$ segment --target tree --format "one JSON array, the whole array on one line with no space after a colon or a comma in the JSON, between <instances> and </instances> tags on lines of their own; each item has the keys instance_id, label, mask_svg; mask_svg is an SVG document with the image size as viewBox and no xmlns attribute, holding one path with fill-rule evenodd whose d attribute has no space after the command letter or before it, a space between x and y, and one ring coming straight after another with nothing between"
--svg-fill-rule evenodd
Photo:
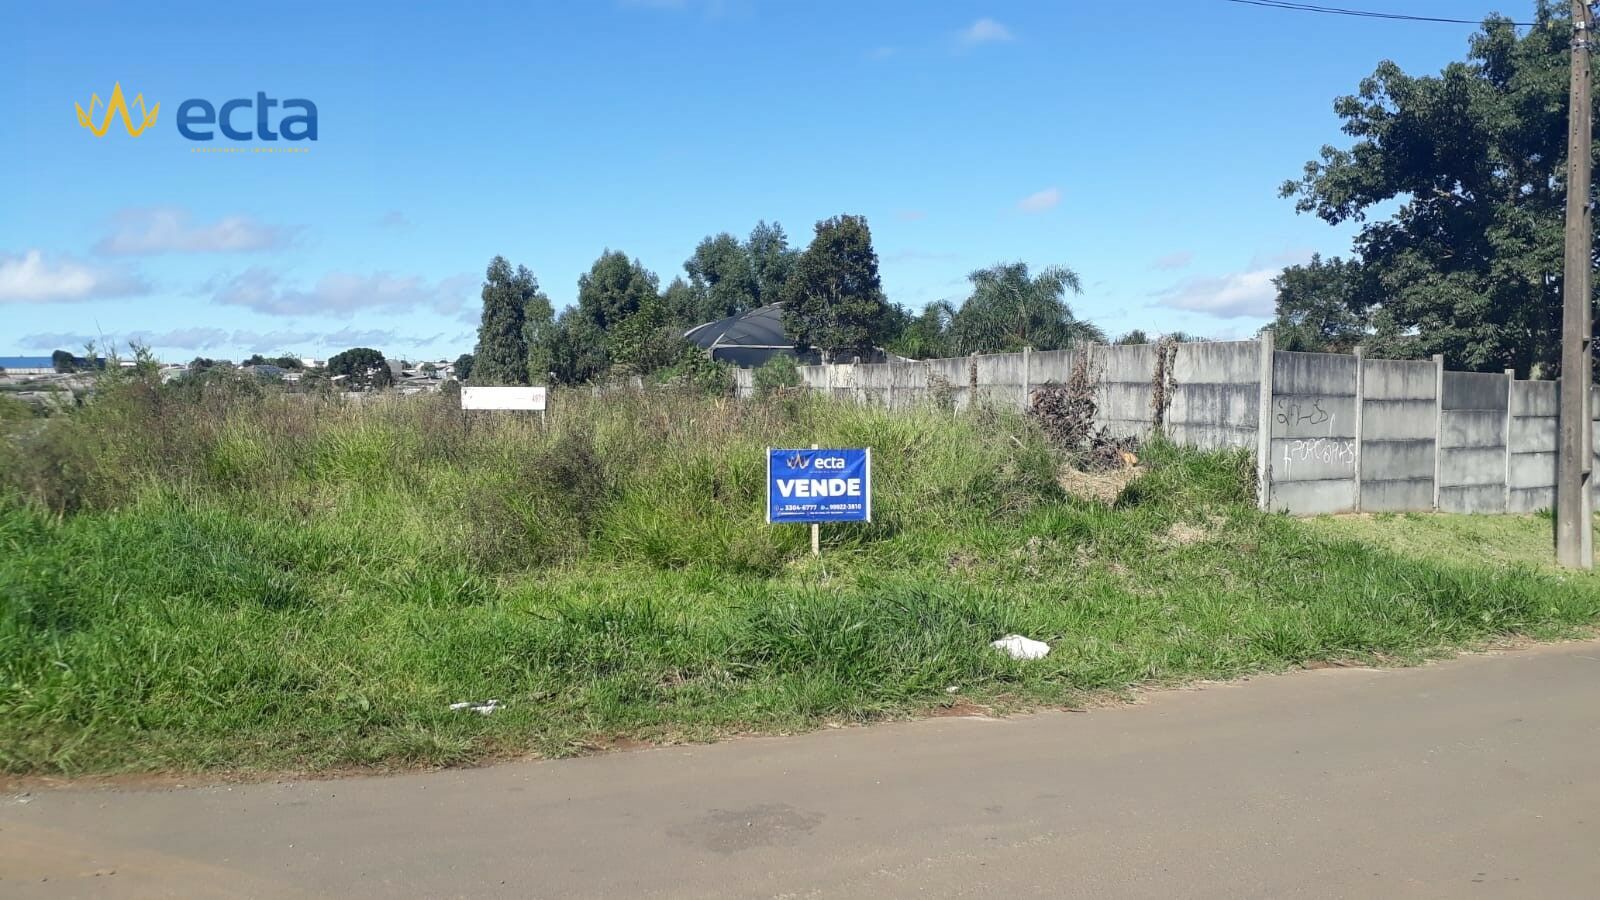
<instances>
[{"instance_id":1,"label":"tree","mask_svg":"<svg viewBox=\"0 0 1600 900\"><path fill-rule=\"evenodd\" d=\"M465 382L469 379L475 360L475 356L471 353L463 353L457 357L453 364L453 368L455 376L460 381Z\"/></svg>"},{"instance_id":2,"label":"tree","mask_svg":"<svg viewBox=\"0 0 1600 900\"><path fill-rule=\"evenodd\" d=\"M1362 265L1358 260L1346 260L1336 256L1324 261L1320 255L1314 255L1308 264L1287 267L1273 281L1277 291L1277 316L1270 326L1279 349L1345 353L1360 345L1370 332L1371 308L1376 305Z\"/></svg>"},{"instance_id":3,"label":"tree","mask_svg":"<svg viewBox=\"0 0 1600 900\"><path fill-rule=\"evenodd\" d=\"M793 356L786 354L778 354L771 357L751 374L755 397L763 399L790 391L802 385L804 381L798 370L797 362Z\"/></svg>"},{"instance_id":4,"label":"tree","mask_svg":"<svg viewBox=\"0 0 1600 900\"><path fill-rule=\"evenodd\" d=\"M330 377L344 376L346 388L353 390L377 389L389 386L393 383L392 373L383 354L372 348L351 348L328 359L326 370Z\"/></svg>"},{"instance_id":5,"label":"tree","mask_svg":"<svg viewBox=\"0 0 1600 900\"><path fill-rule=\"evenodd\" d=\"M526 384L541 385L547 383L550 362L547 350L550 340L550 335L555 326L555 313L550 299L535 285L534 290L525 303L522 336L526 348L525 369Z\"/></svg>"},{"instance_id":6,"label":"tree","mask_svg":"<svg viewBox=\"0 0 1600 900\"><path fill-rule=\"evenodd\" d=\"M1031 277L1025 262L996 265L970 273L972 292L952 320L951 331L958 353L1015 352L1025 347L1041 350L1062 349L1081 342L1105 342L1104 333L1088 321L1077 319L1064 297L1068 291L1075 295L1081 293L1080 278L1071 269L1061 266L1049 266Z\"/></svg>"},{"instance_id":7,"label":"tree","mask_svg":"<svg viewBox=\"0 0 1600 900\"><path fill-rule=\"evenodd\" d=\"M1113 342L1116 345L1140 345L1152 343L1147 333L1140 329L1134 329L1116 338Z\"/></svg>"},{"instance_id":8,"label":"tree","mask_svg":"<svg viewBox=\"0 0 1600 900\"><path fill-rule=\"evenodd\" d=\"M877 256L865 217L843 215L817 222L812 243L799 257L786 283L783 295L785 329L794 335L798 349L817 348L829 359L867 357L887 333L888 309L881 285Z\"/></svg>"},{"instance_id":9,"label":"tree","mask_svg":"<svg viewBox=\"0 0 1600 900\"><path fill-rule=\"evenodd\" d=\"M609 362L621 375L644 375L673 364L688 345L682 338L681 330L668 325L664 306L661 299L653 296L646 299L638 311L613 327L606 340Z\"/></svg>"},{"instance_id":10,"label":"tree","mask_svg":"<svg viewBox=\"0 0 1600 900\"><path fill-rule=\"evenodd\" d=\"M553 384L575 385L585 383L603 374L609 366L605 334L575 305L564 310L558 317L543 351L550 362L549 379Z\"/></svg>"},{"instance_id":11,"label":"tree","mask_svg":"<svg viewBox=\"0 0 1600 900\"><path fill-rule=\"evenodd\" d=\"M607 331L635 313L649 300L657 297L658 279L637 260L630 260L624 253L607 249L579 280L578 307L589 321L601 331Z\"/></svg>"},{"instance_id":12,"label":"tree","mask_svg":"<svg viewBox=\"0 0 1600 900\"><path fill-rule=\"evenodd\" d=\"M911 359L927 359L954 356L950 332L950 326L956 311L948 301L936 301L927 305L920 314L914 315L908 310L900 309L896 318L898 322L897 334L884 345L892 352Z\"/></svg>"},{"instance_id":13,"label":"tree","mask_svg":"<svg viewBox=\"0 0 1600 900\"><path fill-rule=\"evenodd\" d=\"M759 287L747 250L733 235L726 232L702 239L684 265L697 299L696 319L700 322L709 321L740 313L759 305L758 295Z\"/></svg>"},{"instance_id":14,"label":"tree","mask_svg":"<svg viewBox=\"0 0 1600 900\"><path fill-rule=\"evenodd\" d=\"M1357 280L1330 261L1327 271L1286 273L1280 284L1280 322L1319 338L1328 322L1334 339L1346 341L1353 327L1331 305L1340 303L1390 351L1418 357L1443 352L1452 366L1482 371L1554 371L1559 362L1569 43L1573 34L1565 8L1540 0L1534 12L1538 25L1521 35L1505 16L1489 16L1470 42L1466 61L1451 62L1438 75L1415 77L1386 61L1334 106L1353 142L1346 150L1327 145L1299 179L1285 182L1280 193L1331 224L1361 223L1354 244Z\"/></svg>"},{"instance_id":15,"label":"tree","mask_svg":"<svg viewBox=\"0 0 1600 900\"><path fill-rule=\"evenodd\" d=\"M783 289L798 257L798 252L788 246L786 234L779 223L768 224L763 220L757 223L743 243L727 232L703 238L684 265L695 300L694 311L688 324L692 325L733 315L781 300Z\"/></svg>"},{"instance_id":16,"label":"tree","mask_svg":"<svg viewBox=\"0 0 1600 900\"><path fill-rule=\"evenodd\" d=\"M58 348L51 355L52 366L57 373L71 373L77 369L76 360L72 353Z\"/></svg>"},{"instance_id":17,"label":"tree","mask_svg":"<svg viewBox=\"0 0 1600 900\"><path fill-rule=\"evenodd\" d=\"M662 307L669 322L683 330L708 320L702 317L697 295L693 287L680 276L675 278L662 292L661 299Z\"/></svg>"},{"instance_id":18,"label":"tree","mask_svg":"<svg viewBox=\"0 0 1600 900\"><path fill-rule=\"evenodd\" d=\"M775 222L769 225L762 219L752 230L746 242L745 247L756 289L756 305L763 305L778 301L800 253L788 246L787 237L780 223Z\"/></svg>"},{"instance_id":19,"label":"tree","mask_svg":"<svg viewBox=\"0 0 1600 900\"><path fill-rule=\"evenodd\" d=\"M474 356L474 382L487 385L519 385L528 383L529 354L525 330L529 306L537 311L549 308L549 301L540 291L537 281L527 267L519 266L514 272L505 257L497 256L489 264L482 290L483 311Z\"/></svg>"}]
</instances>

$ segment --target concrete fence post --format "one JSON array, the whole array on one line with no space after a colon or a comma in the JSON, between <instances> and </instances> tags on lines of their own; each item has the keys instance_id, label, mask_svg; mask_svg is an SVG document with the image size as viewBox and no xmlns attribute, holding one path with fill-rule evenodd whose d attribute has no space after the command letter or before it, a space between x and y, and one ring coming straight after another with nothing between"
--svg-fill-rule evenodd
<instances>
[{"instance_id":1,"label":"concrete fence post","mask_svg":"<svg viewBox=\"0 0 1600 900\"><path fill-rule=\"evenodd\" d=\"M1257 458L1258 507L1264 511L1270 508L1270 483L1272 471L1270 461L1272 422L1274 347L1273 334L1269 331L1263 333L1258 340L1260 354L1259 367L1259 392Z\"/></svg>"},{"instance_id":2,"label":"concrete fence post","mask_svg":"<svg viewBox=\"0 0 1600 900\"><path fill-rule=\"evenodd\" d=\"M1353 351L1355 361L1354 448L1354 458L1355 462L1354 479L1355 486L1354 509L1358 512L1362 511L1363 426L1365 366L1364 349L1358 344Z\"/></svg>"},{"instance_id":3,"label":"concrete fence post","mask_svg":"<svg viewBox=\"0 0 1600 900\"><path fill-rule=\"evenodd\" d=\"M1503 507L1503 512L1511 513L1511 479L1513 450L1511 437L1512 433L1513 411L1516 378L1514 368L1505 368L1507 401L1504 433L1505 455L1505 485Z\"/></svg>"},{"instance_id":4,"label":"concrete fence post","mask_svg":"<svg viewBox=\"0 0 1600 900\"><path fill-rule=\"evenodd\" d=\"M1031 347L1025 345L1021 352L1021 407L1024 412L1029 408L1030 375Z\"/></svg>"},{"instance_id":5,"label":"concrete fence post","mask_svg":"<svg viewBox=\"0 0 1600 900\"><path fill-rule=\"evenodd\" d=\"M1432 358L1435 365L1435 429L1433 494L1432 508L1436 513L1440 508L1443 461L1442 447L1444 400L1443 392L1444 384L1444 358L1442 354L1435 354Z\"/></svg>"}]
</instances>

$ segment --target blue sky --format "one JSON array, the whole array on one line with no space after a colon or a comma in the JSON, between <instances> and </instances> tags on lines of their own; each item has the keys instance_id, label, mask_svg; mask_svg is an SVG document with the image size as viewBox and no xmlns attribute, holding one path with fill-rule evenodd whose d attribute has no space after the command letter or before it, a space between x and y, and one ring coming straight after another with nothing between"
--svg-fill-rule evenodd
<instances>
[{"instance_id":1,"label":"blue sky","mask_svg":"<svg viewBox=\"0 0 1600 900\"><path fill-rule=\"evenodd\" d=\"M1261 9L1215 0L926 3L639 0L589 3L88 4L56 1L13 7L0 39L0 307L0 355L78 348L85 338L144 339L170 360L290 351L320 356L359 344L413 359L451 357L472 347L483 270L495 253L531 268L558 308L574 302L578 277L606 247L636 256L668 282L702 236L776 220L803 246L817 220L841 212L868 216L890 300L912 307L965 296L965 273L1000 260L1072 266L1086 287L1074 308L1110 332L1181 330L1223 338L1249 335L1271 308L1270 275L1287 262L1348 249L1349 233L1297 213L1275 190L1326 142L1343 142L1331 105L1385 58L1428 73L1463 55L1472 27L1353 19ZM194 144L176 131L177 106L190 97L220 103L259 92L314 101L320 134L305 153L194 153L197 146L278 147L262 142ZM115 124L102 139L79 126L73 107L114 86L161 104L156 124L136 139ZM1497 7L1464 9L1462 0L1369 0L1387 10L1470 17ZM1527 19L1532 3L1498 7Z\"/></svg>"}]
</instances>

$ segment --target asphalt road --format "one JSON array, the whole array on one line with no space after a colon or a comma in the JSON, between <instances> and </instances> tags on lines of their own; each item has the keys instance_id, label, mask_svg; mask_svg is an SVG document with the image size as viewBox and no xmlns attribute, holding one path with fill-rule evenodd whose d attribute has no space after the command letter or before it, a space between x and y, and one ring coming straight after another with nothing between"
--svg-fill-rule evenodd
<instances>
[{"instance_id":1,"label":"asphalt road","mask_svg":"<svg viewBox=\"0 0 1600 900\"><path fill-rule=\"evenodd\" d=\"M1294 897L1299 896L1600 897L1600 643L1589 642L1479 656L1407 670L1325 670L1149 695L1137 706L996 720L949 718L779 738L405 776L143 790L43 788L0 796L0 897L464 896L759 897L1003 896Z\"/></svg>"}]
</instances>

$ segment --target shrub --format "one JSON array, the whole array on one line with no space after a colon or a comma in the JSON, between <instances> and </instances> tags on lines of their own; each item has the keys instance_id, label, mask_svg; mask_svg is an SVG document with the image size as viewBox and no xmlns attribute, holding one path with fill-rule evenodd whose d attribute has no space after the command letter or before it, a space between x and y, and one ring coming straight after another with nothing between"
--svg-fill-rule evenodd
<instances>
[{"instance_id":1,"label":"shrub","mask_svg":"<svg viewBox=\"0 0 1600 900\"><path fill-rule=\"evenodd\" d=\"M794 357L788 354L777 354L770 358L753 372L753 382L755 394L758 398L765 398L800 387L804 383Z\"/></svg>"}]
</instances>

